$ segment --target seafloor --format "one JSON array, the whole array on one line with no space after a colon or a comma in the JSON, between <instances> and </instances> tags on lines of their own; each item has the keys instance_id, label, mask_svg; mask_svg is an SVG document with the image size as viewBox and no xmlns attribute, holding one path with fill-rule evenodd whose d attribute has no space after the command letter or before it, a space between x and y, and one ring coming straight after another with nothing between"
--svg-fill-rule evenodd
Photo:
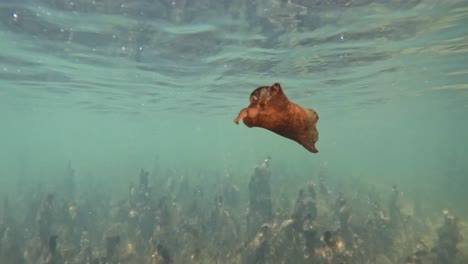
<instances>
[{"instance_id":1,"label":"seafloor","mask_svg":"<svg viewBox=\"0 0 468 264\"><path fill-rule=\"evenodd\" d=\"M206 176L201 172L191 176L179 174L169 170L165 172L141 170L139 177L133 177L137 183L129 186L128 195L116 200L104 185L92 183L87 184L77 183L74 171L70 164L56 193L47 193L42 185L19 184L16 197L5 198L0 223L0 263L26 263L30 264L61 263L79 264L128 263L142 264L151 263L322 263L374 263L378 264L407 263L435 264L468 263L467 248L462 235L467 226L452 212L444 211L432 220L424 210L421 202L405 200L397 186L389 186L387 193L381 193L376 188L359 183L351 188L334 184L329 180L326 169L322 169L299 189L295 198L275 193L272 178L271 158L267 158L256 166L251 173L248 186L236 186L230 173L226 172L218 177Z\"/></svg>"}]
</instances>

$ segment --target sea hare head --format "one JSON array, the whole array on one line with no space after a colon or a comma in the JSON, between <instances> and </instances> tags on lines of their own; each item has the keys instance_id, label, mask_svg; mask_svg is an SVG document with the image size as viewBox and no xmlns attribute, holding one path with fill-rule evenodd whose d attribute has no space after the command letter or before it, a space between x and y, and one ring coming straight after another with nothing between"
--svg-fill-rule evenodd
<instances>
[{"instance_id":1,"label":"sea hare head","mask_svg":"<svg viewBox=\"0 0 468 264\"><path fill-rule=\"evenodd\" d=\"M249 108L254 107L259 107L263 109L266 105L268 105L270 101L274 101L276 104L278 101L282 101L287 100L287 97L285 96L279 83L276 83L271 86L263 86L259 87L252 92L250 96L250 103Z\"/></svg>"},{"instance_id":2,"label":"sea hare head","mask_svg":"<svg viewBox=\"0 0 468 264\"><path fill-rule=\"evenodd\" d=\"M250 95L250 105L240 111L237 117L234 121L237 125L241 119L246 125L250 127L254 125L252 120L256 118L259 113L263 113L266 109L271 107L276 108L283 107L287 104L288 100L284 94L281 87L277 82L271 86L263 86L259 87L253 91Z\"/></svg>"}]
</instances>

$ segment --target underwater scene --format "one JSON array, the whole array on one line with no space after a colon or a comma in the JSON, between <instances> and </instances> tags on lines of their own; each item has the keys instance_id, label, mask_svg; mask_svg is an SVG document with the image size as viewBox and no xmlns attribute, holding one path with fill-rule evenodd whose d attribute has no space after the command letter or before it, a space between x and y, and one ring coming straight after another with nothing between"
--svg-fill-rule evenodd
<instances>
[{"instance_id":1,"label":"underwater scene","mask_svg":"<svg viewBox=\"0 0 468 264\"><path fill-rule=\"evenodd\" d=\"M0 264L177 264L182 263L241 264L468 264L468 1L457 0L1 0L0 13Z\"/></svg>"}]
</instances>

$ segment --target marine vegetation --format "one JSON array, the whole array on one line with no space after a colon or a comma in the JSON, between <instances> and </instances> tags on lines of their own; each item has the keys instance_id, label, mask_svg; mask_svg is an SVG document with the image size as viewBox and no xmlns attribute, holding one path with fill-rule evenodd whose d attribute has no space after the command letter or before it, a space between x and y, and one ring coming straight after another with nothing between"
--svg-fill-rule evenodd
<instances>
[{"instance_id":1,"label":"marine vegetation","mask_svg":"<svg viewBox=\"0 0 468 264\"><path fill-rule=\"evenodd\" d=\"M0 225L0 263L25 264L95 264L230 263L258 264L263 263L306 263L329 264L355 263L402 264L418 263L433 264L468 263L467 251L462 249L461 220L451 212L443 211L435 221L428 218L417 205L410 211L405 209L408 202L404 199L398 186L390 186L387 193L378 192L376 188L365 186L353 187L353 192L346 192L328 180L327 171L323 168L299 189L295 197L288 198L276 192L272 159L268 157L257 164L252 172L247 186L236 186L230 172L226 171L218 177L200 172L193 175L185 175L174 170L151 172L141 169L137 184L130 183L126 196L113 198L106 185L94 183L77 183L75 171L69 163L60 188L56 193L46 193L41 185L21 185L16 196L4 199Z\"/></svg>"}]
</instances>

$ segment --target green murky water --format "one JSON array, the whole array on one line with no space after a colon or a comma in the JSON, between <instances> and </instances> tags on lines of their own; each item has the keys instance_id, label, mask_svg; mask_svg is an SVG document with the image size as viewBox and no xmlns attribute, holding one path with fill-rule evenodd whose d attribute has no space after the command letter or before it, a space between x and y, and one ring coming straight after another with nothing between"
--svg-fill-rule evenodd
<instances>
[{"instance_id":1,"label":"green murky water","mask_svg":"<svg viewBox=\"0 0 468 264\"><path fill-rule=\"evenodd\" d=\"M468 155L468 3L462 0L428 1L207 1L63 1L42 0L38 1L1 1L0 13L0 193L14 197L18 184L42 182L52 192L68 161L72 161L79 182L98 181L109 182L108 190L117 196L126 194L128 184L141 169L157 166L189 177L198 173L231 171L239 185L244 187L255 164L266 156L271 155L273 168L281 175L275 181L294 197L297 189L310 179L314 180L319 168L326 168L333 179L345 185L358 182L374 185L380 190L389 190L395 183L409 200L418 199L437 216L444 207L467 218ZM290 99L304 106L315 109L320 116L318 154L311 154L295 143L265 130L235 125L232 121L243 107L247 106L250 92L258 86L269 85L279 82Z\"/></svg>"}]
</instances>

